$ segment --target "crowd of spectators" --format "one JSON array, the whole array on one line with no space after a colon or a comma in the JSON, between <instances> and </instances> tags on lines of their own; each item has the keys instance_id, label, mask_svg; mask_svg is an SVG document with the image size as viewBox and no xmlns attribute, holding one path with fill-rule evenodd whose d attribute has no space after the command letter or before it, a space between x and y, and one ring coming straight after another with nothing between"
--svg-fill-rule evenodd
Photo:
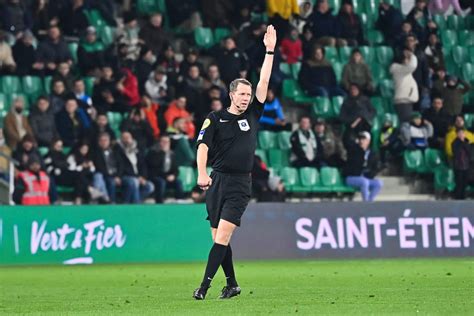
<instances>
[{"instance_id":1,"label":"crowd of spectators","mask_svg":"<svg viewBox=\"0 0 474 316\"><path fill-rule=\"evenodd\" d=\"M406 149L434 147L445 150L450 160L454 154L455 170L464 170L467 166L459 155L465 155L464 142L474 142L474 135L464 127L464 96L471 88L468 83L446 72L438 29L432 14L449 8L439 1L418 0L406 17L387 1L381 1L375 26L384 35L384 44L393 47L394 59L389 69L394 85L393 104L401 124L398 130L391 119L384 120L380 139L371 139L370 135L377 113L369 97L378 95L379 89L373 79L374 72L357 47L369 44L361 17L355 10L352 0L341 0L340 11L335 13L328 0L307 1L285 0L200 0L165 1L167 12L139 12L136 1L90 0L1 0L0 5L0 75L33 76L51 79L47 92L30 100L16 95L3 122L3 132L0 136L0 150L19 161L18 171L27 174L18 178L16 200L21 203L24 194L33 188L30 184L31 174L38 174L38 179L47 178L50 203L58 200L57 187L74 187L74 201L78 204L94 200L107 203L121 202L138 203L151 196L158 203L163 202L168 188L172 188L177 200L184 197L178 166L195 166L194 139L208 112L220 110L228 104L228 83L238 77L252 78L257 75L266 50L261 43L266 23L274 24L278 32L279 44L261 127L273 131L292 131L292 123L283 112L285 101L280 96L282 81L288 78L280 69L280 63L301 64L298 81L305 94L316 97L345 97L339 116L334 122L304 115L291 137L292 152L291 163L295 166L333 166L341 169L349 185L360 187L366 200L372 200L383 184L371 180L380 169L377 156L370 144L378 143L382 162ZM230 29L230 34L210 48L197 46L192 32L200 26ZM326 58L326 49L351 47L351 54L339 81L331 58ZM104 29L91 22L91 11L101 16L101 21L113 29L112 40L107 40ZM258 160L254 168L267 178L267 165ZM280 182L273 180L273 192L284 192ZM453 0L455 12L467 14L458 2ZM48 147L48 154L40 153L39 147ZM118 127L110 119L121 117ZM337 132L337 124L342 124L344 133ZM92 90L87 86L91 77L93 84Z\"/></svg>"}]
</instances>

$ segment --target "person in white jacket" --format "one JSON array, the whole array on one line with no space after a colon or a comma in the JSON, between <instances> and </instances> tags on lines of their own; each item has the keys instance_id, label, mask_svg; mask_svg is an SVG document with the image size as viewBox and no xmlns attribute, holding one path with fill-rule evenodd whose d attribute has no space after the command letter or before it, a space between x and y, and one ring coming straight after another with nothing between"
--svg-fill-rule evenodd
<instances>
[{"instance_id":1,"label":"person in white jacket","mask_svg":"<svg viewBox=\"0 0 474 316\"><path fill-rule=\"evenodd\" d=\"M392 74L395 88L394 99L395 108L401 122L406 122L410 120L413 110L413 105L419 100L419 93L417 84L412 74L417 69L417 58L410 50L404 49L402 54L399 59L394 62L390 67L390 73Z\"/></svg>"}]
</instances>

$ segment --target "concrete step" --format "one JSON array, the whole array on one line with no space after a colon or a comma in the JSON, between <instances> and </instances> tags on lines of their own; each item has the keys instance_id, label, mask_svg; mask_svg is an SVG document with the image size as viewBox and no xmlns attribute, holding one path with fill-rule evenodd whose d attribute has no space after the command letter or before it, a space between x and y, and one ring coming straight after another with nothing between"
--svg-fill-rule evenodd
<instances>
[{"instance_id":1,"label":"concrete step","mask_svg":"<svg viewBox=\"0 0 474 316\"><path fill-rule=\"evenodd\" d=\"M377 177L377 179L379 179L384 182L382 183L384 184L380 194L383 195L407 195L411 193L412 191L410 185L408 185L405 181L403 177L389 176L383 176L381 177Z\"/></svg>"}]
</instances>

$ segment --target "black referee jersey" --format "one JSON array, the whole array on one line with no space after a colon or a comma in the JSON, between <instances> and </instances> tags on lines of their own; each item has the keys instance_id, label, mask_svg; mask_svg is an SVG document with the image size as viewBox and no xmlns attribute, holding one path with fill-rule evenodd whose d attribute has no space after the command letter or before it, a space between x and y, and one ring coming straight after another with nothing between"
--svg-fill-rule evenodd
<instances>
[{"instance_id":1,"label":"black referee jersey","mask_svg":"<svg viewBox=\"0 0 474 316\"><path fill-rule=\"evenodd\" d=\"M212 167L216 172L235 174L251 173L255 151L257 143L257 136L259 128L259 121L264 109L264 105L258 101L256 97L245 112L240 115L236 115L231 113L226 109L210 113L204 122L197 139L197 146L204 142L208 147L209 151L208 157Z\"/></svg>"}]
</instances>

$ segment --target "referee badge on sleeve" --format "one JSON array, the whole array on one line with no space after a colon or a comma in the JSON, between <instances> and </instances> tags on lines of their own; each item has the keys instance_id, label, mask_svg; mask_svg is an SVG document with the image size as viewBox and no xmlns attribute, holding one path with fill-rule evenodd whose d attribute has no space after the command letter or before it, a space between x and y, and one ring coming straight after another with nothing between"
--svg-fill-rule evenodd
<instances>
[{"instance_id":1,"label":"referee badge on sleeve","mask_svg":"<svg viewBox=\"0 0 474 316\"><path fill-rule=\"evenodd\" d=\"M246 131L250 130L250 126L247 120L248 119L244 119L242 120L238 120L238 123L239 127L242 131Z\"/></svg>"}]
</instances>

